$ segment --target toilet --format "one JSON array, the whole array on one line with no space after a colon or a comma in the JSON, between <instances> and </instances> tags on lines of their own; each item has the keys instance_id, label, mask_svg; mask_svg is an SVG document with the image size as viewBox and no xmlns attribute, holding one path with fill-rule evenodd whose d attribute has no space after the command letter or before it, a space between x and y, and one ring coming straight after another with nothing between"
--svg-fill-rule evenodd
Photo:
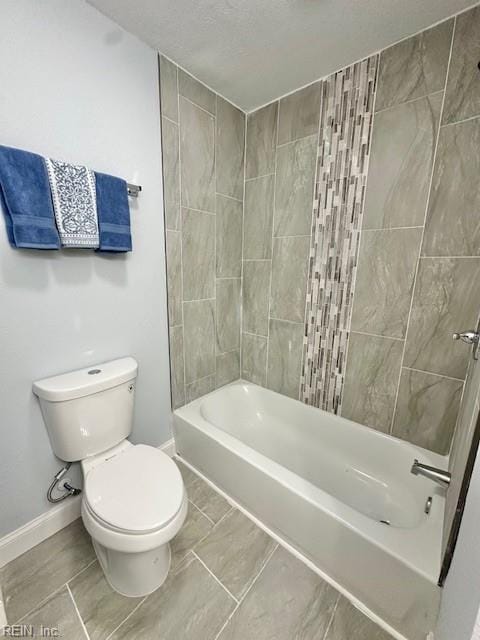
<instances>
[{"instance_id":1,"label":"toilet","mask_svg":"<svg viewBox=\"0 0 480 640\"><path fill-rule=\"evenodd\" d=\"M33 386L34 393L38 396L53 451L57 457L67 462L80 461L84 479L81 513L85 527L91 536L96 554L107 580L113 589L125 596L134 597L144 596L156 590L166 579L170 565L170 541L182 527L187 513L187 498L181 474L173 460L157 448L143 444L133 444L127 439L132 430L135 389L138 366L134 358L127 357L37 381Z\"/></svg>"}]
</instances>

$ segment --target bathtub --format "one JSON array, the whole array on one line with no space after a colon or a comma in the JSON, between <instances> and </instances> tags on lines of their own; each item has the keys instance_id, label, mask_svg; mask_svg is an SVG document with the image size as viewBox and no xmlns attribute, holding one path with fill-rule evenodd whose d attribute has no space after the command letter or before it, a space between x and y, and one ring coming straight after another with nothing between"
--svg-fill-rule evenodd
<instances>
[{"instance_id":1,"label":"bathtub","mask_svg":"<svg viewBox=\"0 0 480 640\"><path fill-rule=\"evenodd\" d=\"M182 458L280 539L307 559L323 577L397 638L423 640L435 624L440 595L437 585L441 559L441 543L445 497L444 490L425 478L411 475L410 470L414 457L436 467L448 468L448 459L395 438L241 380L204 396L173 412L176 449ZM430 512L425 514L426 501L432 496Z\"/></svg>"}]
</instances>

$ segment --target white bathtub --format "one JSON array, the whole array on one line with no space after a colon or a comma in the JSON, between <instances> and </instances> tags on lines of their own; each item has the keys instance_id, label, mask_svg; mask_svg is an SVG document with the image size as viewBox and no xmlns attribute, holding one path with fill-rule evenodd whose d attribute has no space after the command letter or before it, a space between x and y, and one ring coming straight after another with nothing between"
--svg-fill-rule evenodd
<instances>
[{"instance_id":1,"label":"white bathtub","mask_svg":"<svg viewBox=\"0 0 480 640\"><path fill-rule=\"evenodd\" d=\"M438 608L440 590L436 585L440 568L441 541L444 507L444 491L425 478L414 476L409 472L414 458L435 466L448 468L447 458L249 383L237 382L207 395L173 412L177 451L184 459L270 529L312 561L322 575L398 637L422 640L434 626ZM430 514L424 514L428 496L433 496Z\"/></svg>"}]
</instances>

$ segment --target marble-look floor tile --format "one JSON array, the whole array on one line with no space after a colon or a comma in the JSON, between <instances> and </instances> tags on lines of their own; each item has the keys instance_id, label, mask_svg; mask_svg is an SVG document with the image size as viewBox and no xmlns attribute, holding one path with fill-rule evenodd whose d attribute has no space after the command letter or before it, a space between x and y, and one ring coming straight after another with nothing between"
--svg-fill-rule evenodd
<instances>
[{"instance_id":1,"label":"marble-look floor tile","mask_svg":"<svg viewBox=\"0 0 480 640\"><path fill-rule=\"evenodd\" d=\"M244 262L243 273L243 330L247 332L266 336L268 333L268 315L271 271L271 261L252 261Z\"/></svg>"},{"instance_id":2,"label":"marble-look floor tile","mask_svg":"<svg viewBox=\"0 0 480 640\"><path fill-rule=\"evenodd\" d=\"M216 284L216 352L219 354L240 349L240 324L241 302L241 279L217 279Z\"/></svg>"},{"instance_id":3,"label":"marble-look floor tile","mask_svg":"<svg viewBox=\"0 0 480 640\"><path fill-rule=\"evenodd\" d=\"M183 301L206 299L215 297L215 216L208 213L182 209L182 243Z\"/></svg>"},{"instance_id":4,"label":"marble-look floor tile","mask_svg":"<svg viewBox=\"0 0 480 640\"><path fill-rule=\"evenodd\" d=\"M480 173L480 119L470 121L441 128L429 203L422 254L429 256L461 256L480 255L480 191L478 187L478 177Z\"/></svg>"},{"instance_id":5,"label":"marble-look floor tile","mask_svg":"<svg viewBox=\"0 0 480 640\"><path fill-rule=\"evenodd\" d=\"M171 376L171 386L172 408L175 409L185 404L184 368L184 353L183 326L170 326L169 331L170 358Z\"/></svg>"},{"instance_id":6,"label":"marble-look floor tile","mask_svg":"<svg viewBox=\"0 0 480 640\"><path fill-rule=\"evenodd\" d=\"M216 387L216 374L211 375L200 379L186 385L186 401L187 403L191 402L196 399L213 391Z\"/></svg>"},{"instance_id":7,"label":"marble-look floor tile","mask_svg":"<svg viewBox=\"0 0 480 640\"><path fill-rule=\"evenodd\" d=\"M294 322L303 323L305 318L308 259L310 248L310 236L292 237L274 238L272 269L271 300L270 314L272 318Z\"/></svg>"},{"instance_id":8,"label":"marble-look floor tile","mask_svg":"<svg viewBox=\"0 0 480 640\"><path fill-rule=\"evenodd\" d=\"M170 543L172 555L172 567L176 566L184 559L188 552L192 550L211 530L213 526L212 522L206 517L202 513L199 509L189 502L188 509L188 513L185 522L180 531L173 539Z\"/></svg>"},{"instance_id":9,"label":"marble-look floor tile","mask_svg":"<svg viewBox=\"0 0 480 640\"><path fill-rule=\"evenodd\" d=\"M7 618L12 624L16 621L89 564L95 557L90 537L84 528L80 518L71 524L31 549L0 569L0 584L2 589Z\"/></svg>"},{"instance_id":10,"label":"marble-look floor tile","mask_svg":"<svg viewBox=\"0 0 480 640\"><path fill-rule=\"evenodd\" d=\"M160 87L161 101L161 111L162 115L177 123L178 121L178 95L177 66L160 54L159 59Z\"/></svg>"},{"instance_id":11,"label":"marble-look floor tile","mask_svg":"<svg viewBox=\"0 0 480 640\"><path fill-rule=\"evenodd\" d=\"M445 456L449 453L459 407L463 382L427 373L402 369L397 405L393 425L392 435Z\"/></svg>"},{"instance_id":12,"label":"marble-look floor tile","mask_svg":"<svg viewBox=\"0 0 480 640\"><path fill-rule=\"evenodd\" d=\"M215 373L215 300L203 300L201 301L185 302L183 306L184 310L184 335L185 357L185 375L187 384L206 377Z\"/></svg>"},{"instance_id":13,"label":"marble-look floor tile","mask_svg":"<svg viewBox=\"0 0 480 640\"><path fill-rule=\"evenodd\" d=\"M79 612L87 630L90 640L104 640L117 628L142 600L142 598L132 598L123 596L112 589L106 580L100 565L96 561L70 582L69 586Z\"/></svg>"},{"instance_id":14,"label":"marble-look floor tile","mask_svg":"<svg viewBox=\"0 0 480 640\"><path fill-rule=\"evenodd\" d=\"M182 267L181 232L166 229L166 256L167 278L168 308L169 324L172 326L182 324L182 302L183 298L182 287Z\"/></svg>"},{"instance_id":15,"label":"marble-look floor tile","mask_svg":"<svg viewBox=\"0 0 480 640\"><path fill-rule=\"evenodd\" d=\"M77 613L71 597L66 587L54 594L45 602L36 609L30 613L22 620L22 624L33 626L35 631L35 637L42 636L41 627L45 629L54 628L58 630L58 637L64 638L70 640L88 640ZM91 636L91 640L96 640Z\"/></svg>"},{"instance_id":16,"label":"marble-look floor tile","mask_svg":"<svg viewBox=\"0 0 480 640\"><path fill-rule=\"evenodd\" d=\"M444 88L450 50L453 27L453 18L400 42L381 52L379 76L375 106L377 111L385 108L439 91Z\"/></svg>"},{"instance_id":17,"label":"marble-look floor tile","mask_svg":"<svg viewBox=\"0 0 480 640\"><path fill-rule=\"evenodd\" d=\"M422 234L422 228L412 229L366 230L363 233L355 288L351 327L352 331L356 331L401 338L405 337L414 281Z\"/></svg>"},{"instance_id":18,"label":"marble-look floor tile","mask_svg":"<svg viewBox=\"0 0 480 640\"><path fill-rule=\"evenodd\" d=\"M179 94L214 115L216 112L216 94L195 78L181 69L178 69L178 80Z\"/></svg>"},{"instance_id":19,"label":"marble-look floor tile","mask_svg":"<svg viewBox=\"0 0 480 640\"><path fill-rule=\"evenodd\" d=\"M472 329L476 326L479 309L480 291L480 258L422 258L419 265L412 305L403 366L462 379L466 372L471 347L460 341L453 341L452 336L454 332Z\"/></svg>"},{"instance_id":20,"label":"marble-look floor tile","mask_svg":"<svg viewBox=\"0 0 480 640\"><path fill-rule=\"evenodd\" d=\"M277 136L277 122L278 102L274 102L252 113L248 114L247 119L246 152L246 178L248 179L273 173L275 168L275 148Z\"/></svg>"},{"instance_id":21,"label":"marble-look floor tile","mask_svg":"<svg viewBox=\"0 0 480 640\"><path fill-rule=\"evenodd\" d=\"M216 136L216 192L243 200L244 170L245 124L245 114L225 100L218 96L217 101Z\"/></svg>"},{"instance_id":22,"label":"marble-look floor tile","mask_svg":"<svg viewBox=\"0 0 480 640\"><path fill-rule=\"evenodd\" d=\"M242 268L242 238L243 210L242 203L222 196L217 194L216 199L217 212L216 217L216 276L220 278L225 277L240 277Z\"/></svg>"},{"instance_id":23,"label":"marble-look floor tile","mask_svg":"<svg viewBox=\"0 0 480 640\"><path fill-rule=\"evenodd\" d=\"M178 458L176 460L183 478L189 499L193 502L195 506L213 522L218 522L231 508L230 504L184 464Z\"/></svg>"},{"instance_id":24,"label":"marble-look floor tile","mask_svg":"<svg viewBox=\"0 0 480 640\"><path fill-rule=\"evenodd\" d=\"M237 509L233 509L211 532L196 548L196 554L223 584L233 596L239 599L243 596L269 556L273 551L277 543Z\"/></svg>"},{"instance_id":25,"label":"marble-look floor tile","mask_svg":"<svg viewBox=\"0 0 480 640\"><path fill-rule=\"evenodd\" d=\"M286 143L309 135L318 133L320 114L321 92L321 81L318 81L285 97L280 100L278 144Z\"/></svg>"},{"instance_id":26,"label":"marble-look floor tile","mask_svg":"<svg viewBox=\"0 0 480 640\"><path fill-rule=\"evenodd\" d=\"M265 386L266 382L267 339L266 337L243 333L242 338L242 378L258 385Z\"/></svg>"},{"instance_id":27,"label":"marble-look floor tile","mask_svg":"<svg viewBox=\"0 0 480 640\"><path fill-rule=\"evenodd\" d=\"M166 225L168 229L180 230L179 221L177 218L177 213L180 201L180 181L179 158L179 126L162 117L162 160L164 201L166 212Z\"/></svg>"},{"instance_id":28,"label":"marble-look floor tile","mask_svg":"<svg viewBox=\"0 0 480 640\"><path fill-rule=\"evenodd\" d=\"M189 555L176 569L172 570L163 586L148 597L112 636L112 640L130 640L137 638L144 640L214 640L228 616L235 607L235 602L194 556Z\"/></svg>"},{"instance_id":29,"label":"marble-look floor tile","mask_svg":"<svg viewBox=\"0 0 480 640\"><path fill-rule=\"evenodd\" d=\"M283 548L279 547L275 552L245 598L220 635L218 640L291 640L295 639L310 640L322 640L327 629L339 594L329 585ZM353 636L346 636L341 640L353 640Z\"/></svg>"},{"instance_id":30,"label":"marble-look floor tile","mask_svg":"<svg viewBox=\"0 0 480 640\"><path fill-rule=\"evenodd\" d=\"M351 333L349 340L345 380L341 410L341 416L386 433L390 431L400 370L404 341L387 338Z\"/></svg>"},{"instance_id":31,"label":"marble-look floor tile","mask_svg":"<svg viewBox=\"0 0 480 640\"><path fill-rule=\"evenodd\" d=\"M215 118L203 110L181 97L180 102L180 141L181 173L181 204L188 208L211 212L215 212Z\"/></svg>"},{"instance_id":32,"label":"marble-look floor tile","mask_svg":"<svg viewBox=\"0 0 480 640\"><path fill-rule=\"evenodd\" d=\"M267 387L272 390L296 399L299 397L299 390L304 329L304 325L280 320L270 320L267 377Z\"/></svg>"},{"instance_id":33,"label":"marble-look floor tile","mask_svg":"<svg viewBox=\"0 0 480 640\"><path fill-rule=\"evenodd\" d=\"M329 629L324 640L392 640L391 636L357 609L344 597L341 596Z\"/></svg>"},{"instance_id":34,"label":"marble-look floor tile","mask_svg":"<svg viewBox=\"0 0 480 640\"><path fill-rule=\"evenodd\" d=\"M443 116L443 123L457 122L470 117L480 115L480 86L478 80L478 62L480 58L480 7L476 6L470 10L459 15L456 19L454 39L447 83Z\"/></svg>"},{"instance_id":35,"label":"marble-look floor tile","mask_svg":"<svg viewBox=\"0 0 480 640\"><path fill-rule=\"evenodd\" d=\"M230 351L230 352L217 355L216 360L216 386L217 388L238 380L240 376L240 351Z\"/></svg>"},{"instance_id":36,"label":"marble-look floor tile","mask_svg":"<svg viewBox=\"0 0 480 640\"><path fill-rule=\"evenodd\" d=\"M316 160L317 156L317 136L315 135L277 148L277 153L275 193L274 236L307 235L311 233Z\"/></svg>"},{"instance_id":37,"label":"marble-look floor tile","mask_svg":"<svg viewBox=\"0 0 480 640\"><path fill-rule=\"evenodd\" d=\"M363 222L363 229L376 229L396 227L423 226L425 211L432 170L439 118L443 94L442 92L407 103L398 105L375 115L375 123L373 130Z\"/></svg>"},{"instance_id":38,"label":"marble-look floor tile","mask_svg":"<svg viewBox=\"0 0 480 640\"><path fill-rule=\"evenodd\" d=\"M270 175L246 181L245 185L244 242L243 255L244 259L271 259L272 251L274 188L274 176Z\"/></svg>"}]
</instances>

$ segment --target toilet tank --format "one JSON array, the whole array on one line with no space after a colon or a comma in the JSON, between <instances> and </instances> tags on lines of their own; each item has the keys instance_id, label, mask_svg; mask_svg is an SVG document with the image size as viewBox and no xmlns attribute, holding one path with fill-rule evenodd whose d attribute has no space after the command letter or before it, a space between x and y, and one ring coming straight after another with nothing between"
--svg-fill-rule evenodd
<instances>
[{"instance_id":1,"label":"toilet tank","mask_svg":"<svg viewBox=\"0 0 480 640\"><path fill-rule=\"evenodd\" d=\"M105 451L128 437L132 430L135 388L138 365L135 359L131 357L123 358L40 380L33 383L33 391L39 398L42 412L53 451L62 461L78 461Z\"/></svg>"}]
</instances>

